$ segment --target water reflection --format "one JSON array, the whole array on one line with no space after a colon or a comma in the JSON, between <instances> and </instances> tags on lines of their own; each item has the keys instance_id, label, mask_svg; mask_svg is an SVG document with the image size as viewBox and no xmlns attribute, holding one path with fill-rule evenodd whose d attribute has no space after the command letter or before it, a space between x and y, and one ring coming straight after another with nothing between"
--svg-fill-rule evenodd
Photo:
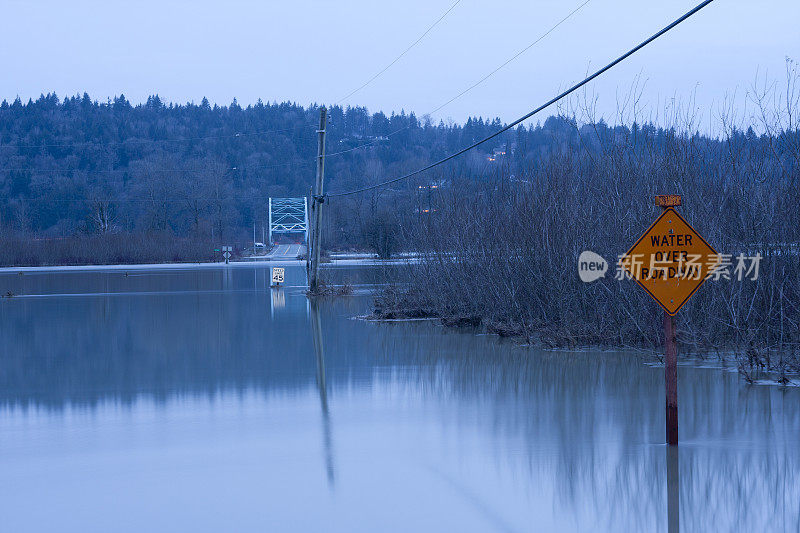
<instances>
[{"instance_id":1,"label":"water reflection","mask_svg":"<svg viewBox=\"0 0 800 533\"><path fill-rule=\"evenodd\" d=\"M388 519L397 530L614 531L797 530L800 526L799 390L744 386L735 373L679 366L682 444L677 451L663 445L663 369L645 365L638 354L608 352L541 352L489 337L458 333L427 323L374 324L350 319L369 307L366 297L308 303L300 287L304 271L287 269L287 287L267 290L266 271L241 268L145 274L52 275L23 280L0 278L0 286L22 283L23 297L0 301L0 507L8 504L18 524L41 525L22 518L23 498L70 486L66 481L89 468L91 478L78 477L86 491L108 489L116 478L125 479L124 497L109 507L121 513L126 501L176 500L162 479L193 479L180 487L189 500L212 494L222 516L235 511L249 525L282 530L384 530ZM80 491L63 490L40 504L63 500L80 509ZM252 493L269 507L269 521L260 521L257 505L242 505ZM340 269L335 274L370 283L375 273ZM200 530L211 528L214 520L205 515ZM182 463L181 478L167 476ZM145 523L130 517L131 530ZM174 516L187 519L179 506Z\"/></svg>"},{"instance_id":2,"label":"water reflection","mask_svg":"<svg viewBox=\"0 0 800 533\"><path fill-rule=\"evenodd\" d=\"M271 317L274 320L276 310L283 310L286 305L285 294L283 288L273 288L271 291L271 299L270 301L271 305L270 309Z\"/></svg>"},{"instance_id":3,"label":"water reflection","mask_svg":"<svg viewBox=\"0 0 800 533\"><path fill-rule=\"evenodd\" d=\"M679 451L670 452L663 444L663 369L641 365L635 354L600 353L534 352L504 345L491 337L471 341L480 346L470 351L456 335L430 328L429 335L384 336L381 352L388 355L405 348L411 355L405 367L405 380L417 380L419 389L451 407L440 416L456 426L480 425L491 429L495 442L501 434L510 445L496 449L496 460L511 471L525 470L531 478L553 480L559 504L565 511L591 507L587 514L599 520L600 530L679 530L680 523L686 531L721 530L796 530L800 525L800 455L794 443L800 434L797 390L743 386L736 374L710 369L680 368L682 402L681 425L684 438ZM399 325L395 329L415 328Z\"/></svg>"},{"instance_id":4,"label":"water reflection","mask_svg":"<svg viewBox=\"0 0 800 533\"><path fill-rule=\"evenodd\" d=\"M666 446L667 466L667 509L668 529L669 533L678 533L680 530L680 478L679 455L679 446Z\"/></svg>"},{"instance_id":5,"label":"water reflection","mask_svg":"<svg viewBox=\"0 0 800 533\"><path fill-rule=\"evenodd\" d=\"M328 406L326 375L325 371L324 348L319 304L315 299L309 302L310 311L311 333L313 341L317 365L316 381L319 394L322 417L322 428L325 460L328 483L332 489L334 485L333 447L332 443L330 414Z\"/></svg>"}]
</instances>

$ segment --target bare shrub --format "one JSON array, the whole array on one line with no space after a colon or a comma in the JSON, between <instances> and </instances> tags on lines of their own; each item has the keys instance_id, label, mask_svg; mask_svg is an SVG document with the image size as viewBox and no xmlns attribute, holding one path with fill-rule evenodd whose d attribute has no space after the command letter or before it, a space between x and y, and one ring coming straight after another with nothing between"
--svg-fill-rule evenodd
<instances>
[{"instance_id":1,"label":"bare shrub","mask_svg":"<svg viewBox=\"0 0 800 533\"><path fill-rule=\"evenodd\" d=\"M583 115L562 116L552 122L552 140L546 151L518 155L509 167L496 166L478 179L455 178L437 191L428 224L419 224L411 238L424 253L420 264L408 273L407 284L379 297L378 306L385 313L404 314L422 312L444 317L478 317L490 330L558 346L591 344L653 346L662 344L661 309L632 281L614 279L614 263L659 214L652 200L656 194L682 194L682 214L721 254L763 255L758 280L709 280L678 315L678 332L685 351L734 350L743 370L800 371L796 354L800 339L800 131L797 125L797 72L790 69L787 96L777 97L773 86L751 97L757 103L759 122L745 129L723 114L723 134L716 138L697 134L695 111L671 109L673 124L666 128L638 122L635 113L628 124L608 125L592 117L591 98L572 110ZM585 249L601 254L611 265L609 276L588 285L577 277L577 257ZM778 104L780 111L771 114L761 107Z\"/></svg>"},{"instance_id":2,"label":"bare shrub","mask_svg":"<svg viewBox=\"0 0 800 533\"><path fill-rule=\"evenodd\" d=\"M0 238L0 266L39 266L62 265L166 263L175 262L204 262L219 261L219 254L215 252L212 243L202 239L180 238L164 232L143 234L113 234L81 235L70 237L41 239L6 237Z\"/></svg>"}]
</instances>

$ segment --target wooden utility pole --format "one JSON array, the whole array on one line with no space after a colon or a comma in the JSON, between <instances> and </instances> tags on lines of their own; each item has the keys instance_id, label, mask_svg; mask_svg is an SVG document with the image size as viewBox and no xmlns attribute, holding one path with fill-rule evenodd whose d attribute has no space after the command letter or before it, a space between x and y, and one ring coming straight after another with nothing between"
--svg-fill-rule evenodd
<instances>
[{"instance_id":1,"label":"wooden utility pole","mask_svg":"<svg viewBox=\"0 0 800 533\"><path fill-rule=\"evenodd\" d=\"M327 110L323 105L320 110L320 120L318 132L318 149L316 182L314 194L312 197L312 214L313 218L312 227L312 237L311 248L309 255L311 258L311 268L309 284L309 290L312 294L317 292L319 288L319 267L321 252L321 232L322 210L324 199L324 169L326 124Z\"/></svg>"},{"instance_id":2,"label":"wooden utility pole","mask_svg":"<svg viewBox=\"0 0 800 533\"><path fill-rule=\"evenodd\" d=\"M311 226L313 219L313 196L314 194L313 187L309 187L309 195L306 200L307 208L306 221L307 225L305 242L307 249L305 265L306 271L306 279L310 281L310 272L313 237L313 232Z\"/></svg>"}]
</instances>

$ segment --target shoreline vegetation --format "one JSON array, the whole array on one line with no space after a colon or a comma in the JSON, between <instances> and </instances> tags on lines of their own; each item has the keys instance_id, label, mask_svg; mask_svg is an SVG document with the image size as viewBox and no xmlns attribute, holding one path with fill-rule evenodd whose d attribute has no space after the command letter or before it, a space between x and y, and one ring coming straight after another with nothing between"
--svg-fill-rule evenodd
<instances>
[{"instance_id":1,"label":"shoreline vegetation","mask_svg":"<svg viewBox=\"0 0 800 533\"><path fill-rule=\"evenodd\" d=\"M526 338L522 332L517 332L497 324L484 325L478 317L441 317L437 316L407 317L405 312L400 310L388 311L376 308L370 314L354 317L356 319L387 324L417 322L436 322L447 328L462 329L475 333L493 335L513 341L525 346L529 346L552 352L615 351L632 351L644 355L646 363L664 367L663 346L642 347L636 346L622 346L603 344L592 344L568 346L539 343ZM702 351L684 351L679 353L680 359L705 367L720 368L735 368L749 384L779 385L789 387L800 387L800 370L792 370L781 373L775 370L758 369L752 372L742 372L741 361L737 351L731 348L726 350ZM407 309L409 315L420 314Z\"/></svg>"},{"instance_id":2,"label":"shoreline vegetation","mask_svg":"<svg viewBox=\"0 0 800 533\"><path fill-rule=\"evenodd\" d=\"M219 262L221 257L212 243L204 239L179 237L163 232L140 234L109 234L81 235L59 238L38 239L19 237L0 237L0 267L44 267L126 265L176 263L202 263Z\"/></svg>"},{"instance_id":3,"label":"shoreline vegetation","mask_svg":"<svg viewBox=\"0 0 800 533\"><path fill-rule=\"evenodd\" d=\"M655 128L633 110L620 109L620 123L612 127L595 118L592 97L577 98L561 116L573 129L553 131L548 149L528 165L508 165L478 179L462 175L427 195L426 213L417 224L406 230L420 252L418 262L403 269L396 283L376 296L372 319L438 318L444 325L482 327L488 332L551 348L590 346L629 348L660 348L663 344L663 311L635 282L617 275L617 261L660 214L653 197L665 194L682 194L683 205L677 210L729 264L727 275L707 280L676 316L678 353L711 354L733 351L740 374L752 383L767 372L783 383L800 372L800 126L800 77L790 62L785 86L750 91L751 115L738 116L729 108L718 113L720 136L710 137L697 133L697 116L693 110L676 111L673 128ZM608 271L597 281L585 284L578 277L578 256L588 250L607 260ZM736 270L739 257L750 258L760 254L758 275Z\"/></svg>"},{"instance_id":4,"label":"shoreline vegetation","mask_svg":"<svg viewBox=\"0 0 800 533\"><path fill-rule=\"evenodd\" d=\"M599 339L579 338L558 334L549 328L527 329L523 324L493 320L480 315L444 314L433 307L420 307L420 302L413 289L408 288L399 292L397 286L393 286L379 293L375 298L372 312L357 318L373 322L394 323L431 321L448 328L471 330L504 338L526 345L535 346L545 350L584 350L589 349L612 350L644 350L659 361L663 362L663 339L651 343L627 344ZM692 343L687 343L679 330L679 357L684 360L688 358L706 361L712 359L724 364L734 364L742 377L750 384L763 383L791 386L800 386L800 354L796 344L787 343L786 352L781 353L777 350L753 344L745 346L730 344L722 346L698 346Z\"/></svg>"}]
</instances>

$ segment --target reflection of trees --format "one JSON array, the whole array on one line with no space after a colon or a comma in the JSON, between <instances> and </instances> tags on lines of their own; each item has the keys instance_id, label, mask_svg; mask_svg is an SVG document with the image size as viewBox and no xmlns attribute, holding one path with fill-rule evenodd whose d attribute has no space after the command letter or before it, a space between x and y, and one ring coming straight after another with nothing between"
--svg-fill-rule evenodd
<instances>
[{"instance_id":1,"label":"reflection of trees","mask_svg":"<svg viewBox=\"0 0 800 533\"><path fill-rule=\"evenodd\" d=\"M678 446L671 445L666 447L665 454L666 452L667 498L667 525L669 533L678 533L680 528L680 449Z\"/></svg>"},{"instance_id":2,"label":"reflection of trees","mask_svg":"<svg viewBox=\"0 0 800 533\"><path fill-rule=\"evenodd\" d=\"M262 289L253 289L252 272L244 269L210 269L178 273L170 272L108 271L86 275L70 274L69 289L75 293L105 293L60 297L20 297L0 304L0 380L0 404L31 404L57 408L69 403L93 404L106 398L129 402L142 393L159 398L185 393L212 395L223 389L306 387L314 383L315 369L309 362L285 354L311 353L303 294L286 295L286 306L270 321L269 294ZM57 289L51 275L27 274L17 294L46 294ZM114 293L132 291L124 296Z\"/></svg>"},{"instance_id":3,"label":"reflection of trees","mask_svg":"<svg viewBox=\"0 0 800 533\"><path fill-rule=\"evenodd\" d=\"M314 300L310 300L310 314L311 332L317 365L317 371L316 376L322 414L323 435L325 460L328 483L332 489L335 477L333 459L333 453L332 436L330 415L328 403L324 345L319 307L318 302Z\"/></svg>"},{"instance_id":4,"label":"reflection of trees","mask_svg":"<svg viewBox=\"0 0 800 533\"><path fill-rule=\"evenodd\" d=\"M70 278L71 291L171 290L179 293L10 299L0 303L0 405L33 405L57 409L69 403L93 404L106 399L128 402L144 393L158 400L181 395L214 395L223 390L313 390L316 382L321 404L326 465L333 480L329 402L339 392L385 380L402 388L404 394L441 407L435 416L457 432L477 427L489 442L499 469L524 474L531 494L539 483L556 488L554 512L574 516L584 529L667 530L667 457L664 445L663 369L645 366L634 354L539 352L499 342L493 337L475 337L420 324L379 325L347 319L363 312L367 302L351 299L320 303L323 358L308 356L314 352L303 293L286 290L286 304L270 321L268 291L254 290L252 272L230 269L229 291L218 292L223 282L221 270L197 271L178 276L111 272ZM800 451L796 446L800 417L796 409L799 390L743 386L735 374L681 367L679 381L682 441L679 461L680 517L684 531L794 529L800 527ZM53 276L29 277L17 294L54 292ZM351 276L342 269L330 268L331 276ZM217 292L192 292L208 288Z\"/></svg>"},{"instance_id":5,"label":"reflection of trees","mask_svg":"<svg viewBox=\"0 0 800 533\"><path fill-rule=\"evenodd\" d=\"M281 289L285 305L270 315L270 292L254 279L250 268L203 268L188 271L122 270L55 274L51 272L0 276L2 289L20 296L0 302L0 404L30 404L58 408L68 403L92 404L108 398L130 403L138 394L151 394L157 399L187 393L213 394L221 389L296 389L315 385L316 367L303 354L313 353L303 290ZM326 338L347 340L327 353L327 359L357 365L366 377L371 373L368 365L353 360L351 353L358 353L364 326L361 322L347 320L325 331ZM373 282L379 272L364 273L341 267L329 269L330 279ZM365 301L339 301L336 313L343 317L364 313ZM287 271L287 280L302 277L302 266Z\"/></svg>"},{"instance_id":6,"label":"reflection of trees","mask_svg":"<svg viewBox=\"0 0 800 533\"><path fill-rule=\"evenodd\" d=\"M406 379L418 381L418 393L445 401L457 411L442 411L441 417L456 417L456 425L489 427L492 437L507 439L512 449L521 444L526 453L521 457L493 444L497 457L511 471L527 470L532 480L551 480L558 491L557 511L591 517L593 528L617 530L667 530L668 460L664 437L663 368L646 366L634 355L608 352L602 353L541 352L503 345L494 338L454 334L410 325L392 325L393 334L383 336L380 351L397 366L399 352ZM678 471L681 525L684 531L790 529L800 528L800 452L794 444L800 431L800 416L794 408L799 391L743 386L735 374L681 367L679 382L682 438Z\"/></svg>"}]
</instances>

